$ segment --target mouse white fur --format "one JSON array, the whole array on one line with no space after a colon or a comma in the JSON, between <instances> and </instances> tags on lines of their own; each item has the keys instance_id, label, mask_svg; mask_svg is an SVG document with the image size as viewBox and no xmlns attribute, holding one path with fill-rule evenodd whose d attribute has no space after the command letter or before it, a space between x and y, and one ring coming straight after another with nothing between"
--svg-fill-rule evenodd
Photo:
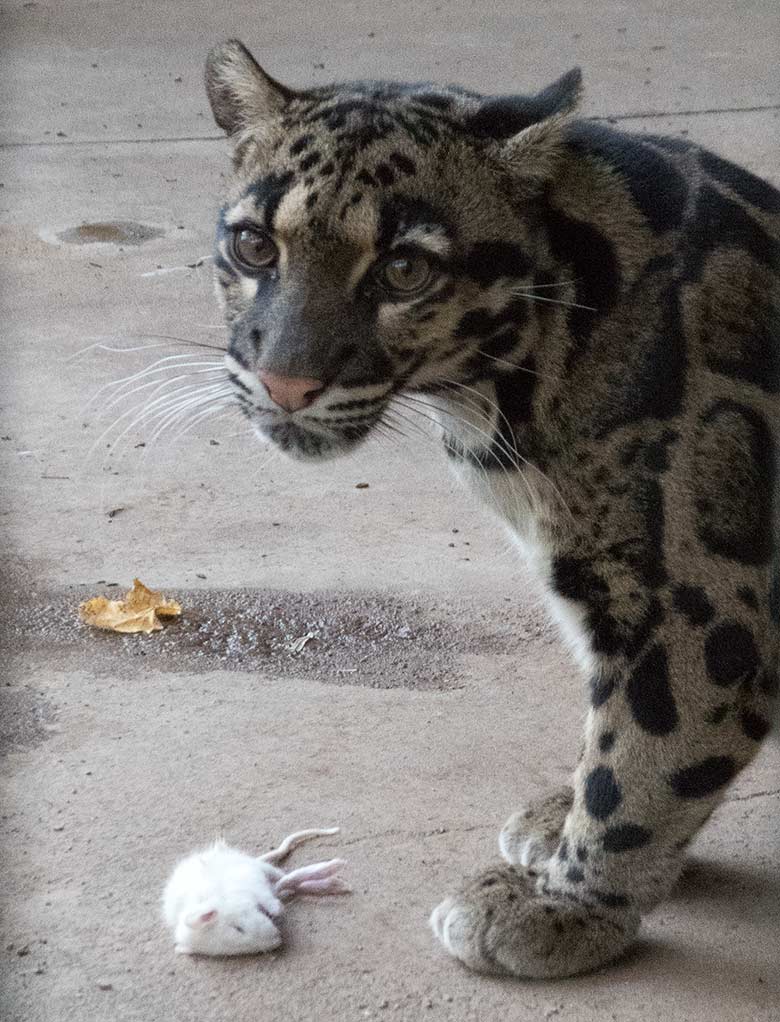
<instances>
[{"instance_id":1,"label":"mouse white fur","mask_svg":"<svg viewBox=\"0 0 780 1022\"><path fill-rule=\"evenodd\" d=\"M219 840L206 849L186 857L175 868L164 890L162 902L164 920L174 931L176 953L207 955L241 955L268 951L281 946L282 937L277 924L283 912L283 901L298 893L319 894L347 893L349 889L336 874L345 863L340 858L305 866L286 873L274 864L280 862L299 844L318 836L329 836L339 832L339 828L303 830L290 835L275 849L258 857L240 851Z\"/></svg>"}]
</instances>

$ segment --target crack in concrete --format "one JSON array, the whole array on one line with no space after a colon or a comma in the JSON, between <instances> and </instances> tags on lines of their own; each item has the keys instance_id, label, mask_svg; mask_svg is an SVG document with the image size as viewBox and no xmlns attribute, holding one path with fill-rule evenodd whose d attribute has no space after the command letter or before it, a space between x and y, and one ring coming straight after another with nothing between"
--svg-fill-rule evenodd
<instances>
[{"instance_id":1,"label":"crack in concrete","mask_svg":"<svg viewBox=\"0 0 780 1022\"><path fill-rule=\"evenodd\" d=\"M125 145L191 142L209 142L224 141L225 136L221 134L210 134L206 135L176 136L106 139L83 139L46 141L0 142L0 149L56 147L72 147L102 145ZM584 119L613 123L630 120L649 119L658 119L666 117L691 117L718 114L734 114L775 111L780 109L780 103L738 107L728 107L659 111L644 111L618 114L592 115Z\"/></svg>"},{"instance_id":2,"label":"crack in concrete","mask_svg":"<svg viewBox=\"0 0 780 1022\"><path fill-rule=\"evenodd\" d=\"M501 828L494 824L476 824L467 826L455 827L441 827L425 830L411 831L395 828L362 836L339 842L342 846L347 847L369 841L374 842L390 837L401 837L409 839L416 839L441 836L448 834L464 834L484 830L497 830Z\"/></svg>"},{"instance_id":3,"label":"crack in concrete","mask_svg":"<svg viewBox=\"0 0 780 1022\"><path fill-rule=\"evenodd\" d=\"M764 790L741 795L738 795L728 799L726 799L726 802L733 802L750 800L756 798L780 795L780 788Z\"/></svg>"}]
</instances>

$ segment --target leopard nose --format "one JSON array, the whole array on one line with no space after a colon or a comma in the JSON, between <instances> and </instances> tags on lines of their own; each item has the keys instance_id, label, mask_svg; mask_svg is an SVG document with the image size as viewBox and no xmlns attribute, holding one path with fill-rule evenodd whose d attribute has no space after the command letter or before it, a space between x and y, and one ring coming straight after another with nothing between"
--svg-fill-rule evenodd
<instances>
[{"instance_id":1,"label":"leopard nose","mask_svg":"<svg viewBox=\"0 0 780 1022\"><path fill-rule=\"evenodd\" d=\"M257 373L272 400L283 409L289 412L294 412L308 407L325 389L325 385L322 381L312 378L284 376L261 370Z\"/></svg>"}]
</instances>

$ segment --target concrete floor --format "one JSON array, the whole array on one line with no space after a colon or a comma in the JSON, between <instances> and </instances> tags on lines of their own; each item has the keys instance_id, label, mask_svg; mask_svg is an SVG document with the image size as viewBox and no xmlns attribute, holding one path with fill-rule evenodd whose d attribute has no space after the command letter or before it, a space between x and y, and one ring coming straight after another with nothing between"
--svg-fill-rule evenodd
<instances>
[{"instance_id":1,"label":"concrete floor","mask_svg":"<svg viewBox=\"0 0 780 1022\"><path fill-rule=\"evenodd\" d=\"M207 46L230 35L241 35L272 73L294 85L367 75L457 80L488 90L535 88L577 62L585 67L588 114L615 117L634 130L686 134L780 182L779 25L774 0L553 3L497 1L479 11L462 0L302 3L4 0L0 133L4 355L0 456L7 481L1 515L5 551L3 741L2 1017L10 1022L357 1020L631 1020L765 1022L780 1020L780 789L777 745L766 748L696 843L694 862L672 901L649 917L640 946L621 964L594 976L551 984L499 981L470 975L435 946L425 921L431 908L463 873L496 857L496 831L518 803L563 780L574 763L582 708L580 686L500 530L453 485L437 448L421 439L394 446L370 445L350 459L308 468L270 456L231 418L153 441L154 423L115 439L143 391L110 410L104 385L185 347L159 334L220 344L222 337L206 265L187 266L208 253L224 155L200 83ZM347 857L353 896L293 905L284 953L236 961L178 959L158 919L158 894L175 859L219 833L245 848L266 848L292 829L333 824L344 830L316 850ZM175 632L147 638L86 635L73 622L79 599L130 584L134 575L182 599L203 640L179 649ZM311 642L301 656L264 660L255 643L269 636L231 618L241 589L260 617L284 617L291 634L317 620L327 641ZM60 233L97 221L128 221L155 229L144 243L69 244Z\"/></svg>"}]
</instances>

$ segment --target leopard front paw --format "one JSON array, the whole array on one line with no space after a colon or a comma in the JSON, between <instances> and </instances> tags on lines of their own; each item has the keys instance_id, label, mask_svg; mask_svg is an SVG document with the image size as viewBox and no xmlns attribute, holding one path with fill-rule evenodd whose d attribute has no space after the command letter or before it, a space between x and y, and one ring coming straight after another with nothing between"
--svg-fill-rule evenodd
<instances>
[{"instance_id":1,"label":"leopard front paw","mask_svg":"<svg viewBox=\"0 0 780 1022\"><path fill-rule=\"evenodd\" d=\"M504 859L511 864L531 869L539 867L553 855L559 843L564 823L573 803L573 788L566 786L530 803L527 808L515 813L509 818L499 834L499 848Z\"/></svg>"},{"instance_id":2,"label":"leopard front paw","mask_svg":"<svg viewBox=\"0 0 780 1022\"><path fill-rule=\"evenodd\" d=\"M562 895L540 893L540 878L512 867L499 866L487 870L468 881L457 894L446 899L432 912L430 922L435 935L451 954L475 971L498 974L508 974L523 978L551 978L568 976L589 971L614 960L630 945L639 925L639 916L631 911L607 912Z\"/></svg>"}]
</instances>

